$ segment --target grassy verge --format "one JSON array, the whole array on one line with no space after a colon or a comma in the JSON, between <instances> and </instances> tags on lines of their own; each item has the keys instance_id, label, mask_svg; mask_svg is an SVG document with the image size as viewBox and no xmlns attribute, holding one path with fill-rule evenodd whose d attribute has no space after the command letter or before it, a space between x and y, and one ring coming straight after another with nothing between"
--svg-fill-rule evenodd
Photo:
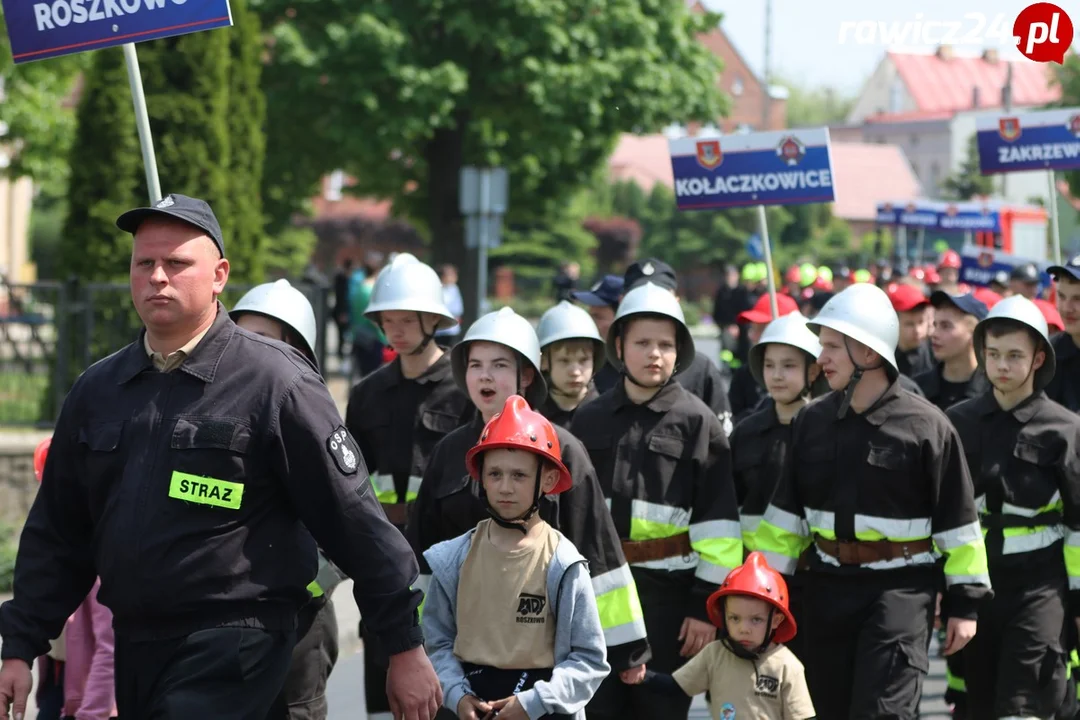
<instances>
[{"instance_id":1,"label":"grassy verge","mask_svg":"<svg viewBox=\"0 0 1080 720\"><path fill-rule=\"evenodd\" d=\"M49 388L49 377L44 374L26 374L0 370L0 425L10 425L29 426L36 425L41 415L43 399Z\"/></svg>"}]
</instances>

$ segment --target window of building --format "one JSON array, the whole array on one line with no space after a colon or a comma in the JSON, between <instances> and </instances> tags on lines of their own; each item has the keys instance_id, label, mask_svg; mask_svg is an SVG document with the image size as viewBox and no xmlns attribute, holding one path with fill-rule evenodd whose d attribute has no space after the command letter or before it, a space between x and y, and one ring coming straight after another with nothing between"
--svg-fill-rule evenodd
<instances>
[{"instance_id":1,"label":"window of building","mask_svg":"<svg viewBox=\"0 0 1080 720\"><path fill-rule=\"evenodd\" d=\"M736 76L732 84L731 89L731 93L735 96L741 96L744 90L743 82L741 77Z\"/></svg>"},{"instance_id":2,"label":"window of building","mask_svg":"<svg viewBox=\"0 0 1080 720\"><path fill-rule=\"evenodd\" d=\"M336 170L332 172L327 180L324 193L324 198L328 201L338 201L342 200L344 183L345 179L344 171L340 170Z\"/></svg>"},{"instance_id":3,"label":"window of building","mask_svg":"<svg viewBox=\"0 0 1080 720\"><path fill-rule=\"evenodd\" d=\"M889 112L896 113L901 112L903 99L904 90L903 83L898 76L893 81L890 87L889 94Z\"/></svg>"}]
</instances>

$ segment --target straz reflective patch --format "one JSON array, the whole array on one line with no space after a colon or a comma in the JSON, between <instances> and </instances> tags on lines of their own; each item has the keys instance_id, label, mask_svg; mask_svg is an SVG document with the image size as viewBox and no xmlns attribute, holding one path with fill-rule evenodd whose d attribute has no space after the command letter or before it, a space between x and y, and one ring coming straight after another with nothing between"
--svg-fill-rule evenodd
<instances>
[{"instance_id":1,"label":"straz reflective patch","mask_svg":"<svg viewBox=\"0 0 1080 720\"><path fill-rule=\"evenodd\" d=\"M189 502L235 510L240 509L244 488L243 484L206 477L197 476L177 471L173 471L170 484L169 497Z\"/></svg>"}]
</instances>

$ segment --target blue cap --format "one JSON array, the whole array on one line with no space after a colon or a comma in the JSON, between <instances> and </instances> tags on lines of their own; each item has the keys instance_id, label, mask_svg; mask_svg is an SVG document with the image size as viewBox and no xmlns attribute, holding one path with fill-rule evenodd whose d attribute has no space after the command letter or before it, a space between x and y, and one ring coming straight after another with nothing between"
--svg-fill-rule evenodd
<instances>
[{"instance_id":1,"label":"blue cap","mask_svg":"<svg viewBox=\"0 0 1080 720\"><path fill-rule=\"evenodd\" d=\"M938 308L944 305L951 305L957 308L962 312L973 316L980 321L986 318L989 312L988 307L971 293L954 295L941 291L935 291L930 298L930 302L933 307Z\"/></svg>"},{"instance_id":2,"label":"blue cap","mask_svg":"<svg viewBox=\"0 0 1080 720\"><path fill-rule=\"evenodd\" d=\"M606 306L617 307L623 293L624 282L621 276L610 274L599 280L587 291L575 291L570 293L573 299L586 305L595 307Z\"/></svg>"},{"instance_id":3,"label":"blue cap","mask_svg":"<svg viewBox=\"0 0 1080 720\"><path fill-rule=\"evenodd\" d=\"M1064 265L1048 267L1047 271L1055 280L1059 280L1062 275L1066 275L1075 280L1080 281L1080 253L1069 259Z\"/></svg>"}]
</instances>

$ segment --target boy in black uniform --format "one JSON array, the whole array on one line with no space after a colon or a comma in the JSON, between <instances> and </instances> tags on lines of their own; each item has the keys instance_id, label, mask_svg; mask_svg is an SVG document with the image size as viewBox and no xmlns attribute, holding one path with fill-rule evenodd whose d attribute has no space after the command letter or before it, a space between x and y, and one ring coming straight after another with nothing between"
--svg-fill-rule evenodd
<instances>
[{"instance_id":1,"label":"boy in black uniform","mask_svg":"<svg viewBox=\"0 0 1080 720\"><path fill-rule=\"evenodd\" d=\"M586 311L571 304L566 300L544 312L540 320L537 333L542 355L541 366L546 375L549 394L538 411L556 425L567 429L576 410L599 395L592 381L604 361L604 344L594 322Z\"/></svg>"},{"instance_id":2,"label":"boy in black uniform","mask_svg":"<svg viewBox=\"0 0 1080 720\"><path fill-rule=\"evenodd\" d=\"M437 272L408 253L398 254L377 276L365 316L381 328L398 357L363 378L351 391L346 413L346 426L357 442L368 467L375 493L389 521L404 532L409 507L415 500L427 462L437 441L472 417L468 401L453 382L449 354L435 342L435 331L455 326L455 318L443 302L443 287ZM370 720L392 720L386 691L386 667L370 654L365 657L366 704ZM368 639L368 631L361 621L360 635Z\"/></svg>"},{"instance_id":3,"label":"boy in black uniform","mask_svg":"<svg viewBox=\"0 0 1080 720\"><path fill-rule=\"evenodd\" d=\"M765 388L757 382L748 364L744 364L732 374L729 392L729 402L733 415L733 420L736 424L761 407L761 403L768 396ZM772 320L770 297L766 294L760 296L753 307L739 314L737 320L742 329L742 334L748 338L751 349L757 344L764 329ZM783 317L793 313L801 315L796 300L785 294L778 294L776 298L779 316Z\"/></svg>"},{"instance_id":4,"label":"boy in black uniform","mask_svg":"<svg viewBox=\"0 0 1080 720\"><path fill-rule=\"evenodd\" d=\"M819 362L833 392L804 408L795 419L792 446L774 495L756 534L757 545L776 569L791 575L805 548L812 542L803 615L805 663L814 704L821 718L915 718L927 666L928 634L934 611L939 551L945 553L946 602L949 607L946 655L961 650L975 633L978 602L990 592L984 547L968 472L956 433L946 417L929 402L899 388L895 359L899 323L886 294L874 285L859 283L836 295L808 325L817 330L823 350Z\"/></svg>"},{"instance_id":5,"label":"boy in black uniform","mask_svg":"<svg viewBox=\"0 0 1080 720\"><path fill-rule=\"evenodd\" d=\"M469 424L454 430L434 447L406 533L418 556L438 542L462 535L488 516L488 506L465 471L465 453L477 443L485 423L500 410L508 397L521 394L531 405L540 405L548 395L541 371L538 339L530 323L507 307L479 318L451 352L455 383L468 394L478 413ZM641 679L651 655L638 595L592 465L580 441L564 429L556 427L562 449L562 457L573 478L573 488L558 496L541 498L540 516L568 538L588 561L607 645L608 661L614 670L631 679ZM421 557L421 577L431 574Z\"/></svg>"},{"instance_id":6,"label":"boy in black uniform","mask_svg":"<svg viewBox=\"0 0 1080 720\"><path fill-rule=\"evenodd\" d=\"M646 282L627 293L611 326L606 347L609 362L622 372L623 383L578 411L571 428L590 453L639 591L653 654L651 668L669 674L715 639L715 628L708 620L704 602L731 570L742 564L742 545L726 434L711 409L673 380L681 368L690 366L695 349L676 297L668 290ZM690 698L669 698L649 687L631 686L609 676L586 711L589 718L685 718Z\"/></svg>"},{"instance_id":7,"label":"boy in black uniform","mask_svg":"<svg viewBox=\"0 0 1080 720\"><path fill-rule=\"evenodd\" d=\"M984 374L980 371L973 344L973 335L976 324L987 316L988 308L972 294L950 295L942 291L935 291L931 296L930 302L934 309L933 330L931 334L931 346L938 365L914 377L926 398L943 411L960 401L976 397L990 389Z\"/></svg>"},{"instance_id":8,"label":"boy in black uniform","mask_svg":"<svg viewBox=\"0 0 1080 720\"><path fill-rule=\"evenodd\" d=\"M1064 331L1053 337L1051 341L1058 369L1046 389L1047 396L1075 413L1080 413L1080 255L1076 255L1063 265L1050 267L1047 271L1054 277L1057 306L1064 324Z\"/></svg>"},{"instance_id":9,"label":"boy in black uniform","mask_svg":"<svg viewBox=\"0 0 1080 720\"><path fill-rule=\"evenodd\" d=\"M1055 363L1045 320L1036 305L1018 294L1001 301L975 329L976 354L994 388L980 397L953 406L948 413L959 433L973 475L976 498L985 535L990 574L996 592L979 607L979 632L964 651L969 713L972 718L1051 717L1062 703L1066 686L1065 630L1080 610L1080 454L1080 418L1048 399L1042 390L1054 375Z\"/></svg>"},{"instance_id":10,"label":"boy in black uniform","mask_svg":"<svg viewBox=\"0 0 1080 720\"><path fill-rule=\"evenodd\" d=\"M912 378L935 367L929 339L929 332L931 324L929 299L918 288L910 283L889 283L886 292L899 319L900 327L898 346L895 355L899 373Z\"/></svg>"}]
</instances>

